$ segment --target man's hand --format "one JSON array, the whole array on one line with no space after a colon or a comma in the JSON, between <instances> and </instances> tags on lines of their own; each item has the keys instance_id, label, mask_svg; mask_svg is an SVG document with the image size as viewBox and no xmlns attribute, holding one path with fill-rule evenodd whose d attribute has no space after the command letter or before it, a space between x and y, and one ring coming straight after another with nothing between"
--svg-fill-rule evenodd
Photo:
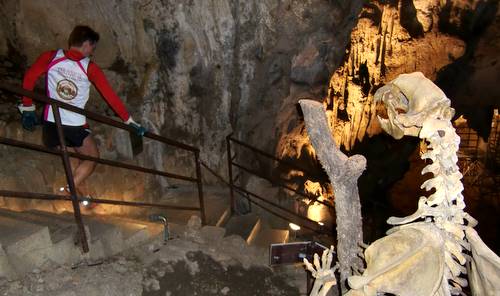
<instances>
[{"instance_id":1,"label":"man's hand","mask_svg":"<svg viewBox=\"0 0 500 296\"><path fill-rule=\"evenodd\" d=\"M35 111L35 107L34 105L30 106L25 106L21 104L21 105L17 106L22 115L22 125L24 129L31 132L35 130L35 126L39 124L39 121L36 115Z\"/></svg>"},{"instance_id":2,"label":"man's hand","mask_svg":"<svg viewBox=\"0 0 500 296\"><path fill-rule=\"evenodd\" d=\"M132 117L129 117L129 118L125 123L134 128L137 135L143 137L147 130L146 129L138 123L133 120Z\"/></svg>"}]
</instances>

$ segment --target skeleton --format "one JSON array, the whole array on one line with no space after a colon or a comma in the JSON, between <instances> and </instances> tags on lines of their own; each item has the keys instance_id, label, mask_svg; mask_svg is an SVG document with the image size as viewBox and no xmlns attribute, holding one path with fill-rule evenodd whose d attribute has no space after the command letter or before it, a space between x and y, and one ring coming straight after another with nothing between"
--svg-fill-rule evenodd
<instances>
[{"instance_id":1,"label":"skeleton","mask_svg":"<svg viewBox=\"0 0 500 296\"><path fill-rule=\"evenodd\" d=\"M433 162L423 169L422 174L432 173L433 177L422 184L421 188L428 190L436 189L429 197L420 197L417 211L412 215L402 218L390 217L387 222L396 226L388 231L388 235L371 244L365 251L364 256L367 266L362 275L353 275L347 279L351 289L345 295L377 295L377 293L391 293L397 295L461 295L463 289L468 283L464 277L469 269L469 279L474 295L500 295L500 259L481 240L473 228L478 222L464 211L465 205L462 193L463 186L460 180L462 176L457 165L457 155L460 139L450 123L455 111L450 107L450 102L443 92L420 72L401 75L387 85L379 89L375 95L375 101L383 103L387 111L387 118L377 117L383 129L397 140L406 135L419 137L427 142L428 150L420 156ZM315 285L310 295L326 295L332 284L331 276L326 276L331 264L327 259L333 249L324 253L321 267L317 256L314 266L305 260L306 268L311 271L316 278Z\"/></svg>"}]
</instances>

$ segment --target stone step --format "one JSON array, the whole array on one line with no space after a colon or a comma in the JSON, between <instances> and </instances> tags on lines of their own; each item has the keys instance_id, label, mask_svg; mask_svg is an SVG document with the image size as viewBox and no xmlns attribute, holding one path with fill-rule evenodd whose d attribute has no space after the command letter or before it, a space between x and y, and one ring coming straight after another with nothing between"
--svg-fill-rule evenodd
<instances>
[{"instance_id":1,"label":"stone step","mask_svg":"<svg viewBox=\"0 0 500 296\"><path fill-rule=\"evenodd\" d=\"M208 186L203 187L206 222L207 225L217 225L226 211L229 205L229 198L226 190L220 190L220 188L215 188ZM181 186L169 189L167 193L161 198L161 203L173 205L195 207L199 207L199 198L196 184L190 184L192 185ZM200 211L188 211L170 210L164 209L159 211L152 209L150 214L162 214L167 218L169 222L176 223L182 225L186 224L193 215L200 216Z\"/></svg>"},{"instance_id":2,"label":"stone step","mask_svg":"<svg viewBox=\"0 0 500 296\"><path fill-rule=\"evenodd\" d=\"M247 241L249 240L251 241L258 231L260 224L260 219L253 213L243 215L239 216L232 216L227 222L224 226L226 228L226 232L225 236L236 235L240 236Z\"/></svg>"},{"instance_id":3,"label":"stone step","mask_svg":"<svg viewBox=\"0 0 500 296\"><path fill-rule=\"evenodd\" d=\"M2 211L0 214L0 244L2 244L7 254L16 254L20 256L32 250L46 248L52 246L52 242L48 227L31 223L17 218L9 211Z\"/></svg>"},{"instance_id":4,"label":"stone step","mask_svg":"<svg viewBox=\"0 0 500 296\"><path fill-rule=\"evenodd\" d=\"M8 257L3 248L1 244L0 245L0 278L2 278L13 279L16 275L17 274L15 270L12 266L8 259Z\"/></svg>"},{"instance_id":5,"label":"stone step","mask_svg":"<svg viewBox=\"0 0 500 296\"><path fill-rule=\"evenodd\" d=\"M40 268L46 264L54 262L63 257L61 253L70 254L70 251L62 252L53 243L51 238L49 229L46 225L42 225L35 222L28 222L14 212L3 210L0 213L0 242L3 246L5 252L5 256L2 261L7 261L15 272L15 274L21 275L36 268Z\"/></svg>"},{"instance_id":6,"label":"stone step","mask_svg":"<svg viewBox=\"0 0 500 296\"><path fill-rule=\"evenodd\" d=\"M101 245L105 249L102 251L97 251L94 257L102 253L103 256L110 256L136 245L159 233L162 227L156 224L132 219L108 216L90 215L83 215L82 218L84 224L88 229L91 252L93 247L99 249ZM35 216L31 219L49 219L51 222L48 228L58 228L53 225L60 227L58 232L54 231L54 235L64 230L63 226L72 227L71 229L76 229L74 217L72 213L64 213L56 214L48 212L36 211L30 211L29 213ZM76 230L72 233L76 235Z\"/></svg>"},{"instance_id":7,"label":"stone step","mask_svg":"<svg viewBox=\"0 0 500 296\"><path fill-rule=\"evenodd\" d=\"M212 225L219 227L223 227L223 225L225 225L229 219L231 215L231 209L229 205L228 205L222 213L216 223ZM211 225L213 224L208 224Z\"/></svg>"},{"instance_id":8,"label":"stone step","mask_svg":"<svg viewBox=\"0 0 500 296\"><path fill-rule=\"evenodd\" d=\"M146 221L132 219L128 218L105 216L96 216L91 218L99 223L105 224L112 225L120 231L120 235L122 242L122 250L134 247L159 234L159 233L163 231L163 225L159 223L154 223ZM118 243L118 241L114 241L116 242L111 243Z\"/></svg>"},{"instance_id":9,"label":"stone step","mask_svg":"<svg viewBox=\"0 0 500 296\"><path fill-rule=\"evenodd\" d=\"M90 234L90 240L92 244L96 243L98 240L102 243L104 254L104 256L111 256L117 254L125 249L125 244L122 232L120 228L113 224L105 222L101 220L85 217L84 224L88 227Z\"/></svg>"},{"instance_id":10,"label":"stone step","mask_svg":"<svg viewBox=\"0 0 500 296\"><path fill-rule=\"evenodd\" d=\"M280 229L261 228L261 229L253 241L250 242L250 244L260 248L269 248L270 245L274 243L286 243L289 238L289 231Z\"/></svg>"},{"instance_id":11,"label":"stone step","mask_svg":"<svg viewBox=\"0 0 500 296\"><path fill-rule=\"evenodd\" d=\"M104 216L94 216L86 215L81 217L86 229L90 252L90 258L95 259L111 256L137 245L157 234L162 230L162 226L151 223L128 219ZM75 246L75 238L78 242L75 220L73 214L68 212L56 214L55 213L32 210L24 212L16 212L5 210L0 210L0 216L3 215L14 221L21 221L21 225L27 222L40 226L46 227L49 231L49 240L53 243L46 246L51 246L51 250L44 250L44 254L39 255L36 259L39 264L43 264L42 259L46 261L49 259L59 264L72 263L80 259L81 251L81 245ZM21 231L23 234L27 231Z\"/></svg>"},{"instance_id":12,"label":"stone step","mask_svg":"<svg viewBox=\"0 0 500 296\"><path fill-rule=\"evenodd\" d=\"M75 237L77 233L77 228L74 222L72 215L62 215L34 210L32 211L19 212L0 209L0 217L7 217L12 220L12 224L18 227L24 223L29 223L48 230L48 240L51 242L45 242L44 246L38 243L28 252L24 252L19 255L19 251L15 253L8 251L7 254L11 263L15 263L15 267L20 275L35 268L39 268L52 262L59 264L72 264L80 260L82 254L80 245L75 245ZM90 243L90 258L100 258L104 256L103 247L101 241L95 241ZM89 232L87 226L87 233Z\"/></svg>"},{"instance_id":13,"label":"stone step","mask_svg":"<svg viewBox=\"0 0 500 296\"><path fill-rule=\"evenodd\" d=\"M229 204L226 198L214 198L209 200L205 203L206 219L207 225L218 226L223 223L225 218L229 212Z\"/></svg>"},{"instance_id":14,"label":"stone step","mask_svg":"<svg viewBox=\"0 0 500 296\"><path fill-rule=\"evenodd\" d=\"M49 213L35 210L22 212L0 209L0 216L8 217L14 219L19 220L40 226L44 226L48 227L52 243L56 243L67 238L69 236L73 235L76 231L76 227L75 222L67 219L62 219L56 214Z\"/></svg>"}]
</instances>

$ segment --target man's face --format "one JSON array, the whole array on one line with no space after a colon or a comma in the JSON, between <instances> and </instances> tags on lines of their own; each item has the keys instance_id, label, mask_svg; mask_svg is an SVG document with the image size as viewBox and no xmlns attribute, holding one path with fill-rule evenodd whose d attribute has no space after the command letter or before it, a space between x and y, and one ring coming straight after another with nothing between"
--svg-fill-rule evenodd
<instances>
[{"instance_id":1,"label":"man's face","mask_svg":"<svg viewBox=\"0 0 500 296\"><path fill-rule=\"evenodd\" d=\"M92 56L96 48L97 43L96 42L86 41L84 42L83 43L81 49L82 54L86 57L88 57Z\"/></svg>"}]
</instances>

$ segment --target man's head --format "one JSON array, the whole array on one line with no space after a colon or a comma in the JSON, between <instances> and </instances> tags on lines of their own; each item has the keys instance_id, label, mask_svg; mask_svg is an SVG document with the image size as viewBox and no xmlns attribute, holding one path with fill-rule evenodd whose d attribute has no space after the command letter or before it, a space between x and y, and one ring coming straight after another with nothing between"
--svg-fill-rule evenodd
<instances>
[{"instance_id":1,"label":"man's head","mask_svg":"<svg viewBox=\"0 0 500 296\"><path fill-rule=\"evenodd\" d=\"M76 50L80 51L83 55L87 57L92 55L95 49L96 45L99 40L99 34L89 27L87 26L78 25L74 28L69 37L68 42L69 47Z\"/></svg>"}]
</instances>

